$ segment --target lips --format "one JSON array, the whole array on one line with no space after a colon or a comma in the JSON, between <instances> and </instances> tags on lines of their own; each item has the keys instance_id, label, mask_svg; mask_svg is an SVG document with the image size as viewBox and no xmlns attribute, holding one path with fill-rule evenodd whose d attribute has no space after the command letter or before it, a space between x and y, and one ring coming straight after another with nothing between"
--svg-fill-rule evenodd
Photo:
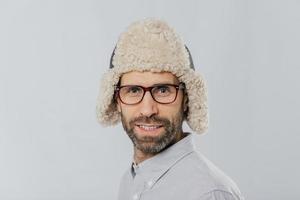
<instances>
[{"instance_id":1,"label":"lips","mask_svg":"<svg viewBox=\"0 0 300 200\"><path fill-rule=\"evenodd\" d=\"M160 125L161 124L136 124L136 126L137 126L139 130L146 132L154 132L164 126Z\"/></svg>"},{"instance_id":2,"label":"lips","mask_svg":"<svg viewBox=\"0 0 300 200\"><path fill-rule=\"evenodd\" d=\"M150 131L155 130L161 127L163 126L161 125L150 125L146 124L148 125L144 124L137 124L138 127L147 131Z\"/></svg>"}]
</instances>

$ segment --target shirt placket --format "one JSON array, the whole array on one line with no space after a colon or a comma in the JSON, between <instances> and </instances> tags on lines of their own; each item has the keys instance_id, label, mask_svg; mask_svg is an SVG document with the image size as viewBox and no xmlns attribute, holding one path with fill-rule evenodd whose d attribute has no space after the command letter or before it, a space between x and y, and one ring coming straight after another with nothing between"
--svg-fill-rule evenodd
<instances>
[{"instance_id":1,"label":"shirt placket","mask_svg":"<svg viewBox=\"0 0 300 200\"><path fill-rule=\"evenodd\" d=\"M140 172L140 170L138 166L134 166L135 175L133 181L133 185L131 199L134 200L141 200L141 196L145 188L144 181L144 179Z\"/></svg>"}]
</instances>

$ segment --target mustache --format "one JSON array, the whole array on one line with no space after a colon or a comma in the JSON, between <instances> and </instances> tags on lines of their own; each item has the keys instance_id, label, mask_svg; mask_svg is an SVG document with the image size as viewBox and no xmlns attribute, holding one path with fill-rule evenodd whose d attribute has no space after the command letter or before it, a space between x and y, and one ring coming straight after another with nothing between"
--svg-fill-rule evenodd
<instances>
[{"instance_id":1,"label":"mustache","mask_svg":"<svg viewBox=\"0 0 300 200\"><path fill-rule=\"evenodd\" d=\"M137 117L130 121L130 125L132 125L136 123L158 123L164 125L169 125L170 123L170 121L168 119L160 117L156 115L153 115L149 117L147 116L141 116Z\"/></svg>"}]
</instances>

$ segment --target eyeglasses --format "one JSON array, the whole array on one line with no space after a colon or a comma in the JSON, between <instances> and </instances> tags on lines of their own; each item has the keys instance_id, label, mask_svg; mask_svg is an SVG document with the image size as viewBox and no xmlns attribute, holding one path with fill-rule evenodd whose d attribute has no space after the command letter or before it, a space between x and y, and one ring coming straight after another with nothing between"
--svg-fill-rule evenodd
<instances>
[{"instance_id":1,"label":"eyeglasses","mask_svg":"<svg viewBox=\"0 0 300 200\"><path fill-rule=\"evenodd\" d=\"M182 81L179 85L167 84L160 84L150 87L145 87L137 85L129 85L117 86L115 90L117 95L121 102L127 105L134 105L140 103L143 99L146 92L149 91L152 97L157 103L164 104L168 104L172 103L176 100L178 92L178 90L183 89L185 89L185 85Z\"/></svg>"}]
</instances>

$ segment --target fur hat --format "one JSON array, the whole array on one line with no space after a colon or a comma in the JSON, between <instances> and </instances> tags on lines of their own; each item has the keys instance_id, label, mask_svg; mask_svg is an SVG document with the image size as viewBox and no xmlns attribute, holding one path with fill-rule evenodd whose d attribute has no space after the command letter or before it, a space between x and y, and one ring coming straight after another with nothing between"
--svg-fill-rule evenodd
<instances>
[{"instance_id":1,"label":"fur hat","mask_svg":"<svg viewBox=\"0 0 300 200\"><path fill-rule=\"evenodd\" d=\"M154 19L145 19L147 20L138 21L130 25L125 32L121 34L118 41L111 58L110 69L102 77L99 95L97 101L96 111L98 120L102 125L114 125L120 121L120 114L117 109L116 102L114 99L114 94L115 86L119 81L122 74L132 71L170 72L176 76L178 80L185 83L186 89L188 96L188 111L185 119L192 130L198 133L202 133L208 128L208 115L207 98L205 82L201 75L195 72L191 55L189 51L180 38L171 27L163 21Z\"/></svg>"}]
</instances>

